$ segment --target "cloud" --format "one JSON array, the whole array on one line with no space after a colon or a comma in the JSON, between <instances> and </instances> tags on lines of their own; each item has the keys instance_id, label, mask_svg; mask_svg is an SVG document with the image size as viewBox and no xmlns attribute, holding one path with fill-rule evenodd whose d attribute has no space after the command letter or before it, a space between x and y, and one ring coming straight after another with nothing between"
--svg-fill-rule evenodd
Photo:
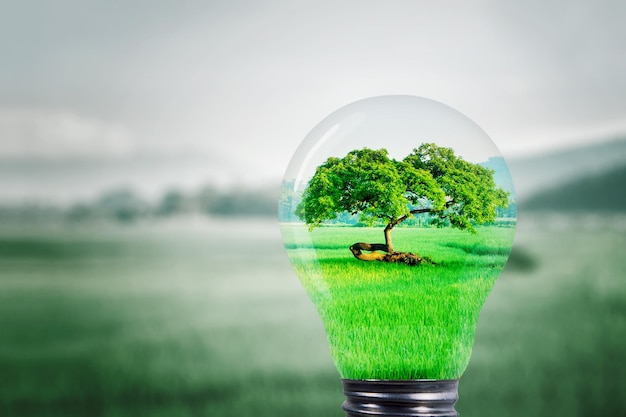
<instances>
[{"instance_id":1,"label":"cloud","mask_svg":"<svg viewBox=\"0 0 626 417\"><path fill-rule=\"evenodd\" d=\"M123 157L132 153L134 149L134 138L132 132L125 126L119 123L105 121L67 110L0 108L0 158L39 158L50 159L66 158Z\"/></svg>"}]
</instances>

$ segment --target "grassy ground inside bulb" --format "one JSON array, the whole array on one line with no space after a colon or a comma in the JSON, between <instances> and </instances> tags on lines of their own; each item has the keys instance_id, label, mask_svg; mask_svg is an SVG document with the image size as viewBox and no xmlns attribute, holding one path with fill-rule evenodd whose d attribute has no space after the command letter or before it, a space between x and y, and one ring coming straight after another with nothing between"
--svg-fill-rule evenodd
<instances>
[{"instance_id":1,"label":"grassy ground inside bulb","mask_svg":"<svg viewBox=\"0 0 626 417\"><path fill-rule=\"evenodd\" d=\"M478 316L485 300L504 266L513 241L514 229L492 226L479 227L477 234L451 229L421 228L399 228L394 231L394 244L397 250L408 251L431 257L436 264L413 267L402 264L359 261L352 257L348 247L357 241L380 242L383 228L323 227L310 232L302 225L282 225L287 238L286 247L307 292L317 307L324 322L333 358L342 377L352 379L458 379L467 366L471 353Z\"/></svg>"}]
</instances>

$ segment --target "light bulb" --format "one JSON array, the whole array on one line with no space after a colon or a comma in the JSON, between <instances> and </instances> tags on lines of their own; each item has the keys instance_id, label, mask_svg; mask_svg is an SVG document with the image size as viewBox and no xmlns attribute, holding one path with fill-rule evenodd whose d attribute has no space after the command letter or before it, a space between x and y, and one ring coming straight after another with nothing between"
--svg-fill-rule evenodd
<instances>
[{"instance_id":1,"label":"light bulb","mask_svg":"<svg viewBox=\"0 0 626 417\"><path fill-rule=\"evenodd\" d=\"M514 199L511 178L500 153L484 131L462 114L438 102L414 96L380 96L357 101L330 114L307 135L290 162L283 181L279 206L281 231L288 256L302 284L320 314L326 330L332 356L341 377L346 397L343 408L348 416L382 415L405 416L457 416L454 406L458 398L458 382L469 361L480 310L506 262L513 243L516 213L509 205Z\"/></svg>"}]
</instances>

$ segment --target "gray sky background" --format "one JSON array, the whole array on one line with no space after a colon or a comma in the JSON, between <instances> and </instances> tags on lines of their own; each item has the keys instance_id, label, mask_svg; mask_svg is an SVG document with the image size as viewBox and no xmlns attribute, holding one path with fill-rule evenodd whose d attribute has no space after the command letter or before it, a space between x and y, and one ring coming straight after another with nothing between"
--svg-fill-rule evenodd
<instances>
[{"instance_id":1,"label":"gray sky background","mask_svg":"<svg viewBox=\"0 0 626 417\"><path fill-rule=\"evenodd\" d=\"M481 126L507 158L608 139L626 133L626 24L626 3L622 1L390 1L294 1L272 2L246 1L24 1L3 3L0 29L0 198L44 197L73 198L125 183L149 193L168 186L194 187L210 181L226 186L279 181L300 141L328 114L353 101L377 95L404 94L428 97L455 108Z\"/></svg>"}]
</instances>

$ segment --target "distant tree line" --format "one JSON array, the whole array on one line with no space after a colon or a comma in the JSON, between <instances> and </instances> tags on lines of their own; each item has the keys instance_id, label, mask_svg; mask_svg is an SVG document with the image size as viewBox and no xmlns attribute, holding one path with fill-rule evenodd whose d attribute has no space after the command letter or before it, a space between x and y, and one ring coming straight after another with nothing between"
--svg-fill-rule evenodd
<instances>
[{"instance_id":1,"label":"distant tree line","mask_svg":"<svg viewBox=\"0 0 626 417\"><path fill-rule=\"evenodd\" d=\"M0 203L0 222L7 223L83 222L104 220L128 223L142 219L164 219L178 216L195 215L203 215L217 217L277 217L277 211L281 212L281 219L288 221L300 221L293 210L302 198L301 192L293 192L290 187L283 187L279 197L279 187L264 187L260 188L238 187L223 189L209 185L193 192L173 188L165 191L159 198L151 200L147 199L129 187L122 187L106 191L92 200L78 202L65 206L61 206L39 201L4 203ZM339 214L333 223L360 226L359 217L346 212ZM506 209L498 209L498 218L515 218L517 214L517 205L513 200ZM427 221L426 215L407 221L407 225L426 225Z\"/></svg>"},{"instance_id":2,"label":"distant tree line","mask_svg":"<svg viewBox=\"0 0 626 417\"><path fill-rule=\"evenodd\" d=\"M160 198L150 201L131 189L125 187L107 191L91 201L78 202L65 207L58 206L43 202L8 203L0 204L0 222L48 222L57 221L80 222L103 220L109 220L126 223L148 218L159 219L178 216L193 215L200 215L230 217L254 216L277 217L278 189L268 188L251 188L237 187L225 190L212 186L207 186L196 192L188 192L178 189L171 189L164 192Z\"/></svg>"}]
</instances>

